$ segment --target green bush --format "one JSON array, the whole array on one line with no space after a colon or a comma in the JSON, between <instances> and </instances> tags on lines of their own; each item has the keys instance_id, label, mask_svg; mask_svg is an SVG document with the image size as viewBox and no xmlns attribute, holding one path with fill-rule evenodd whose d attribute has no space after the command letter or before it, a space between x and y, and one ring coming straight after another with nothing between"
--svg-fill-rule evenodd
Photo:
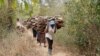
<instances>
[{"instance_id":1,"label":"green bush","mask_svg":"<svg viewBox=\"0 0 100 56\"><path fill-rule=\"evenodd\" d=\"M88 56L96 56L96 46L100 39L99 36L100 38L100 14L99 16L100 12L99 14L100 10L98 8L100 5L97 4L100 3L100 1L98 0L83 0L85 1L81 0L72 0L67 3L66 4L66 11L65 15L66 13L66 18L69 18L65 20L69 21L68 22L67 25L67 29L68 35L72 36L75 40L75 43L78 47L81 52L80 54L82 54Z\"/></svg>"}]
</instances>

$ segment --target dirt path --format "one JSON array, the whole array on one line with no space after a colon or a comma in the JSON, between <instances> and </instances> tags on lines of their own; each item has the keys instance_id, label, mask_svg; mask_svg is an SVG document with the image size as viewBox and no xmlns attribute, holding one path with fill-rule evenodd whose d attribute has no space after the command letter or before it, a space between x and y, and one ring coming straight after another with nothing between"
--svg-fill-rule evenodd
<instances>
[{"instance_id":1,"label":"dirt path","mask_svg":"<svg viewBox=\"0 0 100 56\"><path fill-rule=\"evenodd\" d=\"M41 46L40 47L38 43L37 43L35 39L34 40L35 48L34 46L35 50L35 56L48 56L48 50L47 52L48 48L47 47L43 47L43 45ZM53 51L53 55L51 56L72 56L71 53L68 52L63 50L60 46L56 46L54 45ZM28 33L28 35L32 36L32 35L31 31L26 32Z\"/></svg>"}]
</instances>

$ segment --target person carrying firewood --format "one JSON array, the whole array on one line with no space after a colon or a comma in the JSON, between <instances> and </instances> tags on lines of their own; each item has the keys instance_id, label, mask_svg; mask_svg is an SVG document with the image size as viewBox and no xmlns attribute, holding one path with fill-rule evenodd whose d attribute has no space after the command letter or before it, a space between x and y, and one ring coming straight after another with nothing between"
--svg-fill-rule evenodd
<instances>
[{"instance_id":1,"label":"person carrying firewood","mask_svg":"<svg viewBox=\"0 0 100 56\"><path fill-rule=\"evenodd\" d=\"M45 31L45 38L47 39L48 45L48 54L51 55L52 55L52 51L53 47L52 49L53 41L54 34L56 31L56 22L54 18L52 18L48 20L47 25Z\"/></svg>"}]
</instances>

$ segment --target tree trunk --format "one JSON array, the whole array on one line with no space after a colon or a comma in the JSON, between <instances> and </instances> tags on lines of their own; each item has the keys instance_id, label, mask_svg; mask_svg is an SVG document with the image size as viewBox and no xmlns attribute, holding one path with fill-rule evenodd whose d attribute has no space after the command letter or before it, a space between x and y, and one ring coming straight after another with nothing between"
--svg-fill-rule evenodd
<instances>
[{"instance_id":1,"label":"tree trunk","mask_svg":"<svg viewBox=\"0 0 100 56\"><path fill-rule=\"evenodd\" d=\"M8 9L7 7L8 11L7 14L8 12L8 29L11 30L12 29L14 25L13 20L14 11L12 7L12 4L14 0L9 0L8 3Z\"/></svg>"}]
</instances>

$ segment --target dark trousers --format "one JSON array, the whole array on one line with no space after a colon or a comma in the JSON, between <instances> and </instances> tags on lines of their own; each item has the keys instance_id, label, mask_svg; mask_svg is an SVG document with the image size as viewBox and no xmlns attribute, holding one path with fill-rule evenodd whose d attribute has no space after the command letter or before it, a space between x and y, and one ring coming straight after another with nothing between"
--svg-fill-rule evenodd
<instances>
[{"instance_id":1,"label":"dark trousers","mask_svg":"<svg viewBox=\"0 0 100 56\"><path fill-rule=\"evenodd\" d=\"M51 40L48 38L47 37L48 45L48 49L51 49L52 51L53 40Z\"/></svg>"},{"instance_id":2,"label":"dark trousers","mask_svg":"<svg viewBox=\"0 0 100 56\"><path fill-rule=\"evenodd\" d=\"M34 28L32 29L33 33L33 37L36 37L37 33L37 32Z\"/></svg>"}]
</instances>

